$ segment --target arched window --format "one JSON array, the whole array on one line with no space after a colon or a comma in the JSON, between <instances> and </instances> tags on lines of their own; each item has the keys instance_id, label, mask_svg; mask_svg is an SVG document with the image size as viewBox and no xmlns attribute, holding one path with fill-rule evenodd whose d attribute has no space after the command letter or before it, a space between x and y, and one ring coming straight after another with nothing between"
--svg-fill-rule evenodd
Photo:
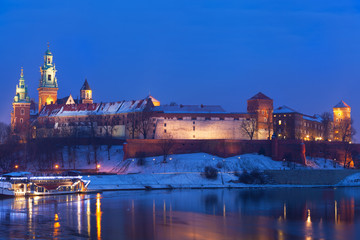
<instances>
[{"instance_id":1,"label":"arched window","mask_svg":"<svg viewBox=\"0 0 360 240\"><path fill-rule=\"evenodd\" d=\"M22 116L23 115L25 114L25 110L22 108L20 112Z\"/></svg>"},{"instance_id":2,"label":"arched window","mask_svg":"<svg viewBox=\"0 0 360 240\"><path fill-rule=\"evenodd\" d=\"M20 118L20 123L23 123L23 118Z\"/></svg>"}]
</instances>

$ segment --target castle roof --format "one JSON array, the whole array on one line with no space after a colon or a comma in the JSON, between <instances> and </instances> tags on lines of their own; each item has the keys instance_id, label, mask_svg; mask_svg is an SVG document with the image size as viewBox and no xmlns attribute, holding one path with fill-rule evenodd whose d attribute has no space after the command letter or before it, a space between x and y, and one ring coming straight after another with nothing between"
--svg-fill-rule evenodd
<instances>
[{"instance_id":1,"label":"castle roof","mask_svg":"<svg viewBox=\"0 0 360 240\"><path fill-rule=\"evenodd\" d=\"M66 117L75 116L98 115L107 115L123 113L135 112L139 112L144 110L148 105L149 100L145 99L140 100L127 101L113 102L101 103L73 104L69 105L63 104L57 104L45 105L39 114L39 117Z\"/></svg>"},{"instance_id":2,"label":"castle roof","mask_svg":"<svg viewBox=\"0 0 360 240\"><path fill-rule=\"evenodd\" d=\"M284 105L282 106L281 106L273 110L274 115L275 114L288 113L299 113L299 112L291 108Z\"/></svg>"},{"instance_id":3,"label":"castle roof","mask_svg":"<svg viewBox=\"0 0 360 240\"><path fill-rule=\"evenodd\" d=\"M249 99L250 100L255 100L259 99L268 100L272 100L272 99L268 97L264 94L261 92L258 93Z\"/></svg>"},{"instance_id":4,"label":"castle roof","mask_svg":"<svg viewBox=\"0 0 360 240\"><path fill-rule=\"evenodd\" d=\"M217 105L185 105L179 104L181 105L164 105L152 108L154 112L155 111L167 113L225 113L225 111L221 106Z\"/></svg>"},{"instance_id":5,"label":"castle roof","mask_svg":"<svg viewBox=\"0 0 360 240\"><path fill-rule=\"evenodd\" d=\"M48 48L45 53L45 55L52 55L51 51L48 49L50 48Z\"/></svg>"},{"instance_id":6,"label":"castle roof","mask_svg":"<svg viewBox=\"0 0 360 240\"><path fill-rule=\"evenodd\" d=\"M82 87L81 86L81 90L91 90L91 89L87 81L87 79L85 79L85 81Z\"/></svg>"},{"instance_id":7,"label":"castle roof","mask_svg":"<svg viewBox=\"0 0 360 240\"><path fill-rule=\"evenodd\" d=\"M338 104L333 107L336 108L349 108L351 107L342 100L338 103Z\"/></svg>"},{"instance_id":8,"label":"castle roof","mask_svg":"<svg viewBox=\"0 0 360 240\"><path fill-rule=\"evenodd\" d=\"M273 111L273 114L282 114L295 113L301 115L304 120L319 122L322 122L323 119L318 115L310 116L299 112L291 108L284 105L280 107L279 107Z\"/></svg>"}]
</instances>

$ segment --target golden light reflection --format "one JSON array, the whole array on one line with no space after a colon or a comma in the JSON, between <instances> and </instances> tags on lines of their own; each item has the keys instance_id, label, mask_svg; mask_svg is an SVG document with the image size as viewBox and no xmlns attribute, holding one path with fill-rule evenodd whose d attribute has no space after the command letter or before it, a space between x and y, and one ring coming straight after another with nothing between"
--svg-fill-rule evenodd
<instances>
[{"instance_id":1,"label":"golden light reflection","mask_svg":"<svg viewBox=\"0 0 360 240\"><path fill-rule=\"evenodd\" d=\"M337 202L335 199L334 208L335 214L334 212L335 218L335 224L339 223L338 222L338 215L337 206Z\"/></svg>"},{"instance_id":2,"label":"golden light reflection","mask_svg":"<svg viewBox=\"0 0 360 240\"><path fill-rule=\"evenodd\" d=\"M77 213L78 229L78 233L81 234L81 228L82 224L81 219L81 197L82 196L78 195L77 202Z\"/></svg>"},{"instance_id":3,"label":"golden light reflection","mask_svg":"<svg viewBox=\"0 0 360 240\"><path fill-rule=\"evenodd\" d=\"M60 220L59 219L58 214L55 214L54 219L56 221Z\"/></svg>"},{"instance_id":4,"label":"golden light reflection","mask_svg":"<svg viewBox=\"0 0 360 240\"><path fill-rule=\"evenodd\" d=\"M310 209L308 209L307 213L308 213L306 222L309 223L311 223L311 216Z\"/></svg>"},{"instance_id":5,"label":"golden light reflection","mask_svg":"<svg viewBox=\"0 0 360 240\"><path fill-rule=\"evenodd\" d=\"M97 193L96 198L96 218L97 234L97 239L101 239L101 214L102 216L101 208L101 204L100 200L101 198L101 194L99 193Z\"/></svg>"},{"instance_id":6,"label":"golden light reflection","mask_svg":"<svg viewBox=\"0 0 360 240\"><path fill-rule=\"evenodd\" d=\"M90 238L91 234L91 224L90 219L91 215L90 200L91 199L87 199L87 209L86 213L87 217L87 225L88 235Z\"/></svg>"},{"instance_id":7,"label":"golden light reflection","mask_svg":"<svg viewBox=\"0 0 360 240\"><path fill-rule=\"evenodd\" d=\"M284 203L283 210L284 211L283 216L284 220L286 220L287 209L286 208L286 203Z\"/></svg>"}]
</instances>

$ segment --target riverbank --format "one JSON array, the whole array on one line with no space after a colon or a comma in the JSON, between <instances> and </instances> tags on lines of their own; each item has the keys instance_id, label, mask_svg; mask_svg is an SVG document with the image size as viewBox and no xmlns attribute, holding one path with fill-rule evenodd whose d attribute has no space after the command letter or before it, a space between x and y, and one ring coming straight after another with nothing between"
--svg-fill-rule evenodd
<instances>
[{"instance_id":1,"label":"riverbank","mask_svg":"<svg viewBox=\"0 0 360 240\"><path fill-rule=\"evenodd\" d=\"M217 179L208 179L200 173L165 173L143 174L105 175L84 176L85 180L92 180L88 190L139 190L162 189L182 189L229 188L249 188L286 187L325 187L348 186L360 186L360 170L354 170L284 170L282 171L273 171L267 172L271 177L271 184L265 184L257 185L253 184L235 183L238 178L234 173L219 173Z\"/></svg>"}]
</instances>

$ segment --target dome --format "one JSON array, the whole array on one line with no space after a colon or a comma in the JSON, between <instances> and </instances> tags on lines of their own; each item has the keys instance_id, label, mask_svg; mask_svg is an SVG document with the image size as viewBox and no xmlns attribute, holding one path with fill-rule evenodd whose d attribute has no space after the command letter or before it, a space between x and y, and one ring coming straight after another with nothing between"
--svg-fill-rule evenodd
<instances>
[{"instance_id":1,"label":"dome","mask_svg":"<svg viewBox=\"0 0 360 240\"><path fill-rule=\"evenodd\" d=\"M45 53L45 55L52 55L51 51L48 49L47 49Z\"/></svg>"}]
</instances>

